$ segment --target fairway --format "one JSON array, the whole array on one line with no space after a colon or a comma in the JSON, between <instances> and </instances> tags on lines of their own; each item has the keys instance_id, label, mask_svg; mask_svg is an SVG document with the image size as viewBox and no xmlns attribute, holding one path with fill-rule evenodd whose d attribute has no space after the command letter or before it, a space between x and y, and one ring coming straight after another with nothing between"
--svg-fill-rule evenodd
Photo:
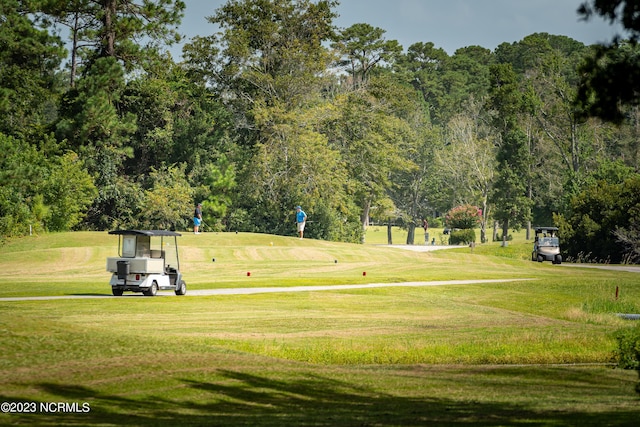
<instances>
[{"instance_id":1,"label":"fairway","mask_svg":"<svg viewBox=\"0 0 640 427\"><path fill-rule=\"evenodd\" d=\"M105 233L82 232L45 235L11 241L0 248L0 349L0 402L36 402L36 413L0 413L0 424L59 425L275 425L506 425L530 423L536 425L635 425L640 413L634 388L637 372L612 369L613 332L631 324L614 313L640 311L640 273L560 266L530 262L530 243L516 239L506 249L493 244L431 252L408 251L376 244L355 245L248 233L220 233L186 234L179 240L183 273L188 286L187 296L126 294L122 297L111 297L104 261L116 251L117 240ZM60 411L48 412L50 402L68 403ZM8 298L57 296L63 299L8 300Z\"/></svg>"}]
</instances>

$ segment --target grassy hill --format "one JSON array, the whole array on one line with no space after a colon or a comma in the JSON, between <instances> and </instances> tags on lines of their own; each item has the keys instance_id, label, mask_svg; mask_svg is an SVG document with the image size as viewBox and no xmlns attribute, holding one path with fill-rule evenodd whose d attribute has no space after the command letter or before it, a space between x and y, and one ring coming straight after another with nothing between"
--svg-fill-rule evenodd
<instances>
[{"instance_id":1,"label":"grassy hill","mask_svg":"<svg viewBox=\"0 0 640 427\"><path fill-rule=\"evenodd\" d=\"M373 244L355 245L246 233L207 233L180 237L182 268L190 290L235 287L319 285L465 279L535 279L490 284L338 290L254 295L126 297L0 302L0 402L87 402L91 411L75 413L0 413L0 424L61 425L401 425L507 425L521 423L564 425L634 425L640 414L633 388L637 373L612 369L609 365L615 346L613 332L630 324L614 313L640 311L640 274L540 264L528 261L530 245L518 235L507 249L491 244L422 254ZM105 259L116 254L117 236L90 232L44 235L11 241L0 248L0 296L75 295L110 295Z\"/></svg>"},{"instance_id":2,"label":"grassy hill","mask_svg":"<svg viewBox=\"0 0 640 427\"><path fill-rule=\"evenodd\" d=\"M499 248L498 243L473 249L463 247L445 252L418 253L377 245L377 229L373 227L367 242L376 242L363 245L345 244L289 237L247 233L204 233L197 236L187 232L179 239L181 267L189 289L202 289L232 287L321 285L381 282L428 281L435 280L520 278L540 276L558 271L547 264L539 265L521 261L529 257L530 245L523 242L515 243L508 248ZM118 238L103 232L79 232L37 236L11 241L0 248L0 297L33 295L58 295L84 293L110 293L108 282L110 275L105 271L106 257L117 255ZM401 241L402 231L394 228L395 240Z\"/></svg>"}]
</instances>

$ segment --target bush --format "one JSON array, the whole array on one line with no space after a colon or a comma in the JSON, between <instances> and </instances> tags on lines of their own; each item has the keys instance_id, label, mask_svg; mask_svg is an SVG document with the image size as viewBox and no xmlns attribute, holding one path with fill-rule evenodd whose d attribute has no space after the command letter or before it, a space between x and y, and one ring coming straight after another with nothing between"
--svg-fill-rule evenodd
<instances>
[{"instance_id":1,"label":"bush","mask_svg":"<svg viewBox=\"0 0 640 427\"><path fill-rule=\"evenodd\" d=\"M568 260L578 258L583 254L588 254L589 259L595 262L603 262L620 263L626 260L633 262L639 259L634 249L640 245L637 241L638 236L637 232L640 222L640 174L634 174L621 183L612 183L601 181L588 187L571 199L568 212L562 215L554 214L554 222L559 228L559 233L562 239L563 257Z\"/></svg>"},{"instance_id":2,"label":"bush","mask_svg":"<svg viewBox=\"0 0 640 427\"><path fill-rule=\"evenodd\" d=\"M478 207L466 204L468 205L463 205L452 208L445 216L445 222L447 226L453 229L471 229L477 226L480 222L482 216L481 211Z\"/></svg>"},{"instance_id":3,"label":"bush","mask_svg":"<svg viewBox=\"0 0 640 427\"><path fill-rule=\"evenodd\" d=\"M638 372L639 380L635 388L636 392L640 394L640 325L636 325L635 327L627 328L617 331L615 337L618 343L618 348L615 353L615 358L620 368L627 369L634 369Z\"/></svg>"},{"instance_id":4,"label":"bush","mask_svg":"<svg viewBox=\"0 0 640 427\"><path fill-rule=\"evenodd\" d=\"M464 229L452 231L450 236L449 243L451 245L457 245L461 243L467 245L471 243L476 241L476 235L475 230L471 229Z\"/></svg>"}]
</instances>

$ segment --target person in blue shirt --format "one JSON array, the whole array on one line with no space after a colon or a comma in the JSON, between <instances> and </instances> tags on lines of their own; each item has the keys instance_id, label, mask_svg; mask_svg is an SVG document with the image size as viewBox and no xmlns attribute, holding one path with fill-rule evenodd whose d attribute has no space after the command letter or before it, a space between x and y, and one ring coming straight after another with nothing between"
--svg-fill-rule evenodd
<instances>
[{"instance_id":1,"label":"person in blue shirt","mask_svg":"<svg viewBox=\"0 0 640 427\"><path fill-rule=\"evenodd\" d=\"M296 213L297 231L299 235L299 238L302 239L303 237L305 225L307 217L306 213L302 210L301 206L297 206L296 209Z\"/></svg>"},{"instance_id":2,"label":"person in blue shirt","mask_svg":"<svg viewBox=\"0 0 640 427\"><path fill-rule=\"evenodd\" d=\"M194 214L193 220L194 224L194 234L200 234L199 229L200 226L202 222L202 204L198 203L195 209Z\"/></svg>"}]
</instances>

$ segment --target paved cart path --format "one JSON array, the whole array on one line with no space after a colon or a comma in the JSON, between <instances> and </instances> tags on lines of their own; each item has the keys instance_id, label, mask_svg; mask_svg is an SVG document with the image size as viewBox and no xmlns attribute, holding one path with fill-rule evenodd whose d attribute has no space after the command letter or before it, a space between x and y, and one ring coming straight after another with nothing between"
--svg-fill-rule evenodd
<instances>
[{"instance_id":1,"label":"paved cart path","mask_svg":"<svg viewBox=\"0 0 640 427\"><path fill-rule=\"evenodd\" d=\"M455 285L483 284L502 283L519 281L536 280L529 278L520 278L518 279L500 279L466 280L433 281L419 282L385 283L358 284L344 285L315 286L273 287L239 288L228 288L212 289L188 290L186 296L242 295L268 293L302 292L336 290L364 289L369 288L396 287L413 287ZM9 301L32 301L45 300L78 299L119 298L144 297L141 293L126 293L125 295L116 297L109 294L99 295L94 294L90 295L72 295L50 296L18 297L10 297L0 298L0 302ZM160 291L156 296L175 296L173 291Z\"/></svg>"},{"instance_id":2,"label":"paved cart path","mask_svg":"<svg viewBox=\"0 0 640 427\"><path fill-rule=\"evenodd\" d=\"M469 246L457 245L419 245L421 244L411 245L396 244L392 245L377 245L391 248L407 250L417 252L428 252L440 250L455 249L459 249L467 247Z\"/></svg>"},{"instance_id":3,"label":"paved cart path","mask_svg":"<svg viewBox=\"0 0 640 427\"><path fill-rule=\"evenodd\" d=\"M618 265L596 264L581 264L563 263L562 266L567 267L590 268L617 271L640 273L640 266L624 265Z\"/></svg>"}]
</instances>

